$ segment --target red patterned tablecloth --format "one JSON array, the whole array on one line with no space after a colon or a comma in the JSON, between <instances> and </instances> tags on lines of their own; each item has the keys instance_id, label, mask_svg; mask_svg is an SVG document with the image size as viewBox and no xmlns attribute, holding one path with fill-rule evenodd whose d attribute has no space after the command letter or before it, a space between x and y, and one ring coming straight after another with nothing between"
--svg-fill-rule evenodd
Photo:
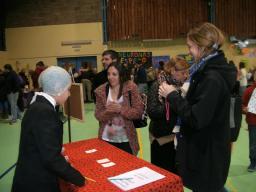
<instances>
[{"instance_id":1,"label":"red patterned tablecloth","mask_svg":"<svg viewBox=\"0 0 256 192\"><path fill-rule=\"evenodd\" d=\"M77 192L112 192L123 191L106 179L135 169L137 169L145 166L165 176L164 178L128 191L153 192L183 192L183 185L180 177L165 170L151 164L134 156L122 151L103 141L98 139L90 139L63 145L65 146L65 155L68 156L70 163L77 169L85 176L96 180L96 182L88 181L86 186L79 188L64 182L61 182L61 188L62 192L68 192L72 191ZM103 159L107 158L116 164L115 166L105 168L100 164L95 161L98 160ZM86 153L84 152L91 149L96 149L97 151L93 153Z\"/></svg>"}]
</instances>

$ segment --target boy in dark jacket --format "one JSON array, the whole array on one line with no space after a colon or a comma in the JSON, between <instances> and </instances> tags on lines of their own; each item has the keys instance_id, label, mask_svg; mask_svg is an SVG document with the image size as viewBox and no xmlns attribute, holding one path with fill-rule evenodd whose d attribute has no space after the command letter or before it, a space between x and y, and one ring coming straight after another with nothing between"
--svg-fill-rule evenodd
<instances>
[{"instance_id":1,"label":"boy in dark jacket","mask_svg":"<svg viewBox=\"0 0 256 192\"><path fill-rule=\"evenodd\" d=\"M70 75L63 69L59 67L49 67L43 72L41 74L39 78L39 86L40 84L44 92L36 92L31 102L29 107L24 116L22 121L18 161L13 181L12 192L59 192L60 190L58 180L59 177L77 186L82 186L85 184L85 180L81 173L79 172L70 165L61 154L62 146L63 128L63 124L59 118L58 114L55 109L56 105L63 105L69 96L70 95L69 90L71 83Z\"/></svg>"}]
</instances>

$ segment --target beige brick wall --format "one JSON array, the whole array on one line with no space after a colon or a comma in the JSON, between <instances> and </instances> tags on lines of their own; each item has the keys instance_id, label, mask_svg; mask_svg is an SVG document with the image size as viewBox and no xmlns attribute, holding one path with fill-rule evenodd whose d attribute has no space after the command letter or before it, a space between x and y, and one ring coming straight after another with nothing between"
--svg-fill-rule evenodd
<instances>
[{"instance_id":1,"label":"beige brick wall","mask_svg":"<svg viewBox=\"0 0 256 192\"><path fill-rule=\"evenodd\" d=\"M47 25L70 24L79 23L84 23L97 22L102 21L101 14L101 0L28 0L24 1L16 1L17 3L12 5L8 13L7 18L7 28L20 27L38 26Z\"/></svg>"}]
</instances>

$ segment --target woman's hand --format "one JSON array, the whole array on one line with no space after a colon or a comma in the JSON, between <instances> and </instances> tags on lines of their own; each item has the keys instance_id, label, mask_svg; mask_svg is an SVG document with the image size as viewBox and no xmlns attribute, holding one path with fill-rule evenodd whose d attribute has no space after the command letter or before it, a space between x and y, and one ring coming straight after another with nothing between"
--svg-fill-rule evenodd
<instances>
[{"instance_id":1,"label":"woman's hand","mask_svg":"<svg viewBox=\"0 0 256 192\"><path fill-rule=\"evenodd\" d=\"M173 85L169 85L165 82L163 82L159 87L159 95L165 98L166 98L168 94L174 91L177 91L175 87Z\"/></svg>"},{"instance_id":2,"label":"woman's hand","mask_svg":"<svg viewBox=\"0 0 256 192\"><path fill-rule=\"evenodd\" d=\"M116 113L120 113L121 111L121 105L115 102L108 102L106 106L106 111L109 112Z\"/></svg>"},{"instance_id":3,"label":"woman's hand","mask_svg":"<svg viewBox=\"0 0 256 192\"><path fill-rule=\"evenodd\" d=\"M244 113L248 113L248 107L243 107L242 109Z\"/></svg>"}]
</instances>

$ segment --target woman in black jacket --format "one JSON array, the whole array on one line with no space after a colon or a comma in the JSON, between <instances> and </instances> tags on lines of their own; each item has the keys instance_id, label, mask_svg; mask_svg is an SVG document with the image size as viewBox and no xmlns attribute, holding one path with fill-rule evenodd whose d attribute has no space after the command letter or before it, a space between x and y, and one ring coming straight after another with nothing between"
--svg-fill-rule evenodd
<instances>
[{"instance_id":1,"label":"woman in black jacket","mask_svg":"<svg viewBox=\"0 0 256 192\"><path fill-rule=\"evenodd\" d=\"M181 136L178 140L177 159L179 164L178 171L183 180L184 185L194 191L213 192L223 191L228 174L230 162L230 134L229 121L230 99L231 90L235 84L236 78L236 70L234 66L227 63L224 53L219 50L224 40L224 36L218 28L209 23L204 23L198 27L192 28L187 35L187 43L190 53L194 58L196 62L190 69L190 84L186 98L182 98L177 92L175 86L164 84L160 86L159 93L170 102L170 106L178 115L181 119Z\"/></svg>"},{"instance_id":2,"label":"woman in black jacket","mask_svg":"<svg viewBox=\"0 0 256 192\"><path fill-rule=\"evenodd\" d=\"M167 170L171 172L176 172L175 159L175 155L176 151L174 146L174 142L175 136L172 132L175 125L177 125L177 116L174 111L169 109L169 103L159 96L158 90L161 83L166 82L169 84L172 84L176 86L180 86L188 76L188 69L189 65L185 60L181 59L172 59L164 65L163 70L158 76L158 80L153 83L149 91L148 96L148 101L147 112L150 118L149 132L149 136L151 144L151 163ZM175 69L179 75L173 76Z\"/></svg>"},{"instance_id":3,"label":"woman in black jacket","mask_svg":"<svg viewBox=\"0 0 256 192\"><path fill-rule=\"evenodd\" d=\"M66 161L64 157L61 155L62 145L63 125L55 109L55 105L63 105L70 94L69 90L71 83L70 75L63 69L59 67L50 67L40 74L39 82L44 92L36 92L27 111L24 116L22 121L18 161L13 181L12 192L56 192L60 191L58 179L61 178L78 186L83 186L85 182L84 177Z\"/></svg>"}]
</instances>

